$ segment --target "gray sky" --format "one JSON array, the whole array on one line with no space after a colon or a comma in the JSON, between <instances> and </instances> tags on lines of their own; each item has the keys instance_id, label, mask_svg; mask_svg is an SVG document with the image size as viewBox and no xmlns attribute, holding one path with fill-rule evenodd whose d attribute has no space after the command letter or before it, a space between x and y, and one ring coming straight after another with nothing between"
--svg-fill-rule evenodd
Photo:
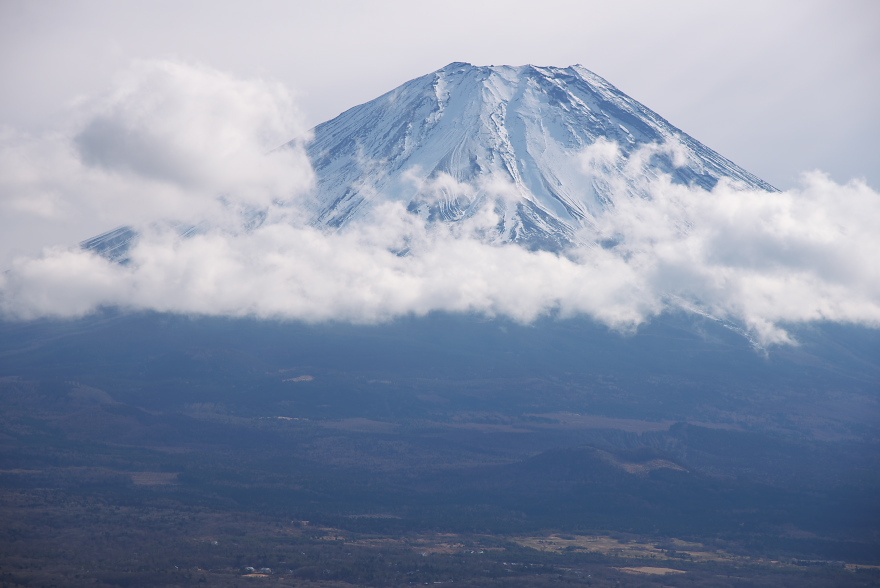
<instances>
[{"instance_id":1,"label":"gray sky","mask_svg":"<svg viewBox=\"0 0 880 588\"><path fill-rule=\"evenodd\" d=\"M105 90L133 59L173 58L222 70L241 78L279 81L292 90L308 124L316 124L405 82L454 61L488 64L584 65L730 159L782 189L794 186L800 173L820 168L840 183L862 176L876 189L880 184L876 137L880 135L880 3L873 0L599 1L488 2L479 0L451 0L440 3L387 0L372 2L339 0L316 3L271 1L46 1L0 0L0 124L21 131L45 131L63 125L72 103Z\"/></svg>"}]
</instances>

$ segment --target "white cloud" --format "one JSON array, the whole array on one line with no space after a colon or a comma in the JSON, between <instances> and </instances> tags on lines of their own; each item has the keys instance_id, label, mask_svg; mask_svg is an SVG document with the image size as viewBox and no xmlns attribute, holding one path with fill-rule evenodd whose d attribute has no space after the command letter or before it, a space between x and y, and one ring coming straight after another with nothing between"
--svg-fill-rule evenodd
<instances>
[{"instance_id":1,"label":"white cloud","mask_svg":"<svg viewBox=\"0 0 880 588\"><path fill-rule=\"evenodd\" d=\"M274 200L291 200L307 189L313 173L301 146L282 150L275 148L294 137L305 137L306 131L289 93L280 85L258 80L240 80L213 69L170 61L142 61L134 63L105 95L80 102L69 115L73 122L67 130L38 136L24 135L8 128L0 131L0 250L8 263L12 251L33 252L36 246L82 240L117 224L145 225L161 218L192 222L220 219L228 208L239 206L265 206Z\"/></svg>"},{"instance_id":2,"label":"white cloud","mask_svg":"<svg viewBox=\"0 0 880 588\"><path fill-rule=\"evenodd\" d=\"M651 199L623 199L610 214L600 219L600 230L623 238L616 249L649 280L656 293L687 301L715 315L745 322L766 341L785 340L786 336L775 324L820 320L880 325L880 269L871 256L880 249L880 234L875 230L880 217L880 195L859 181L840 186L821 173L804 175L802 187L785 192L743 191L723 182L711 192L677 186L664 181L654 182Z\"/></svg>"},{"instance_id":3,"label":"white cloud","mask_svg":"<svg viewBox=\"0 0 880 588\"><path fill-rule=\"evenodd\" d=\"M620 161L621 155L621 151L619 146L616 142L600 137L592 144L585 147L579 154L579 162L582 169L585 173L591 174L614 168Z\"/></svg>"},{"instance_id":4,"label":"white cloud","mask_svg":"<svg viewBox=\"0 0 880 588\"><path fill-rule=\"evenodd\" d=\"M498 221L491 206L458 225L427 224L393 201L378 204L367 217L337 233L305 227L294 205L275 203L306 192L312 174L301 148L266 155L268 149L301 132L288 94L269 83L240 81L210 69L165 62L137 64L111 93L82 107L83 121L70 133L34 138L7 131L0 138L0 244L7 271L0 275L0 314L7 318L74 317L104 306L183 313L368 323L439 311L502 315L526 322L550 313L565 317L586 314L616 329L629 330L670 308L692 309L743 324L764 344L788 342L785 324L821 320L880 326L880 266L873 257L880 248L880 195L860 181L841 185L818 173L806 175L800 188L780 193L741 190L722 182L711 192L674 185L665 177L645 180L651 198L617 197L614 207L596 218L586 237L614 247L583 247L561 255L484 242L480 237ZM72 246L51 246L36 254L18 246L25 235L45 244L56 228L90 219L104 229L134 220L144 232L124 267ZM439 176L421 191L440 198L507 195L511 185L489 179L476 187ZM269 207L267 222L250 232L230 222L224 212L251 205ZM216 228L185 240L153 221L210 219ZM617 146L602 143L583 158L588 169L617 164Z\"/></svg>"},{"instance_id":5,"label":"white cloud","mask_svg":"<svg viewBox=\"0 0 880 588\"><path fill-rule=\"evenodd\" d=\"M427 226L395 202L378 207L370 218L338 234L273 221L249 233L211 232L182 240L171 232L158 230L144 235L128 266L114 265L88 252L53 248L37 258L20 258L4 278L2 308L8 317L77 316L103 305L173 312L324 321L380 322L400 315L447 311L502 315L526 322L553 311L563 317L587 314L617 329L631 329L669 308L695 308L718 317L744 323L763 344L789 341L782 324L823 320L880 326L880 272L869 256L880 249L880 238L874 228L880 217L880 196L859 182L840 186L815 173L796 191L774 194L738 191L724 184L711 193L658 181L652 199L631 199L600 219L600 229L620 236L614 249L584 248L565 256L489 244L439 225ZM408 246L405 257L392 253Z\"/></svg>"}]
</instances>

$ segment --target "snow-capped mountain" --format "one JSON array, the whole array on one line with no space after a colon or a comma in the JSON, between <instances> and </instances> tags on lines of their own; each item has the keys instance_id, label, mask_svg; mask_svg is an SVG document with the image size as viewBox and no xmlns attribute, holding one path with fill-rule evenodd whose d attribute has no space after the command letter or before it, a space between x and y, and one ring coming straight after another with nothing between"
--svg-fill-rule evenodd
<instances>
[{"instance_id":1,"label":"snow-capped mountain","mask_svg":"<svg viewBox=\"0 0 880 588\"><path fill-rule=\"evenodd\" d=\"M418 78L315 127L307 150L316 174L316 186L305 208L308 222L318 227L339 228L369 213L373 205L390 199L404 203L409 211L430 221L457 222L490 208L499 220L485 235L492 241L516 243L531 248L559 250L584 240L577 234L620 197L650 197L646 183L666 173L676 182L710 189L723 177L742 186L773 191L773 187L671 125L668 121L583 67L487 66L454 63ZM129 227L122 227L83 242L82 246L116 261L124 261L137 236ZM249 211L243 225L254 229L265 217L262 211Z\"/></svg>"},{"instance_id":2,"label":"snow-capped mountain","mask_svg":"<svg viewBox=\"0 0 880 588\"><path fill-rule=\"evenodd\" d=\"M351 109L316 127L308 150L318 178L311 209L315 224L340 227L369 212L372 204L389 198L405 202L409 210L432 220L455 221L469 217L485 206L492 206L500 218L494 239L554 250L576 241L576 233L621 196L645 196L645 181L667 173L673 181L710 189L723 177L749 188L775 189L670 124L666 120L584 67L484 66L454 63L408 82L378 98Z\"/></svg>"}]
</instances>

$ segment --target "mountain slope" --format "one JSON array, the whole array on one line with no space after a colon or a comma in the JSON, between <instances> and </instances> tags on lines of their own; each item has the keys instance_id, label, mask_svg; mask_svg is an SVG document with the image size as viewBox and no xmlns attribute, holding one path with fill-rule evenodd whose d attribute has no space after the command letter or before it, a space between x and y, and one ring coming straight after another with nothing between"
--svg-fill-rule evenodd
<instances>
[{"instance_id":1,"label":"mountain slope","mask_svg":"<svg viewBox=\"0 0 880 588\"><path fill-rule=\"evenodd\" d=\"M769 190L773 187L711 150L584 67L486 66L455 63L413 80L372 101L353 108L314 128L314 140L308 148L317 176L317 188L310 208L316 225L340 227L366 214L374 203L390 199L404 202L411 211L431 220L456 221L473 216L488 203L500 217L495 239L554 250L577 240L576 233L621 196L648 196L645 182L668 173L674 182L711 189L723 177L748 188Z\"/></svg>"},{"instance_id":2,"label":"mountain slope","mask_svg":"<svg viewBox=\"0 0 880 588\"><path fill-rule=\"evenodd\" d=\"M418 78L315 127L308 152L316 173L316 187L305 209L314 226L338 228L367 215L376 203L396 200L428 221L459 222L489 211L497 215L483 234L491 241L516 243L531 248L559 250L573 244L590 242L589 236L578 235L619 198L651 196L649 183L665 173L676 183L711 189L723 178L747 189L776 190L772 187L670 124L667 120L583 67L485 66L455 63ZM83 242L82 246L117 260L124 259L135 235L127 226ZM258 226L264 217L246 219L248 227Z\"/></svg>"}]
</instances>

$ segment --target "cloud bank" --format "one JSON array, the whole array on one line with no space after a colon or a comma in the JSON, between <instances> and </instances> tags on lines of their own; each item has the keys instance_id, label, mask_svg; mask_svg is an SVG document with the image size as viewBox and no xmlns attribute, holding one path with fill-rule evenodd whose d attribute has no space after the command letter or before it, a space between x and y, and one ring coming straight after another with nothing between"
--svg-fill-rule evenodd
<instances>
[{"instance_id":1,"label":"cloud bank","mask_svg":"<svg viewBox=\"0 0 880 588\"><path fill-rule=\"evenodd\" d=\"M48 135L32 136L8 127L0 127L0 264L7 265L14 253L32 253L44 245L77 242L122 224L140 225L168 217L183 222L220 221L231 205L264 207L277 199L291 198L309 187L312 170L302 147L280 150L275 148L294 137L306 138L306 129L290 93L282 86L261 80L240 80L210 68L171 61L143 61L134 63L104 95L82 101L70 110L66 127Z\"/></svg>"},{"instance_id":2,"label":"cloud bank","mask_svg":"<svg viewBox=\"0 0 880 588\"><path fill-rule=\"evenodd\" d=\"M0 278L0 312L5 319L82 316L102 307L194 314L369 323L437 311L477 313L528 322L545 315L592 317L616 329L631 330L664 311L683 308L744 325L762 345L789 342L785 324L820 320L880 326L880 230L880 195L861 181L840 185L818 172L805 175L800 188L780 193L744 191L723 182L710 192L673 184L665 177L649 181L650 199L618 198L616 206L599 217L583 240L607 244L575 248L562 255L488 243L480 237L498 221L490 209L456 226L427 224L393 201L376 206L369 218L335 233L308 227L297 205L311 187L311 169L301 147L276 151L271 148L295 136L305 136L289 93L269 82L238 80L214 70L171 62L140 62L108 94L81 106L76 125L50 137L24 137L8 130L0 138L0 202L4 272ZM45 245L58 226L74 224L90 218L104 226L83 238L125 222L143 233L123 266L69 244L28 251L15 236L25 233ZM204 232L184 240L161 220L208 223ZM251 208L268 210L266 221L254 230L243 226L241 211ZM584 154L594 159L611 156L614 146L604 145L602 152Z\"/></svg>"}]
</instances>

